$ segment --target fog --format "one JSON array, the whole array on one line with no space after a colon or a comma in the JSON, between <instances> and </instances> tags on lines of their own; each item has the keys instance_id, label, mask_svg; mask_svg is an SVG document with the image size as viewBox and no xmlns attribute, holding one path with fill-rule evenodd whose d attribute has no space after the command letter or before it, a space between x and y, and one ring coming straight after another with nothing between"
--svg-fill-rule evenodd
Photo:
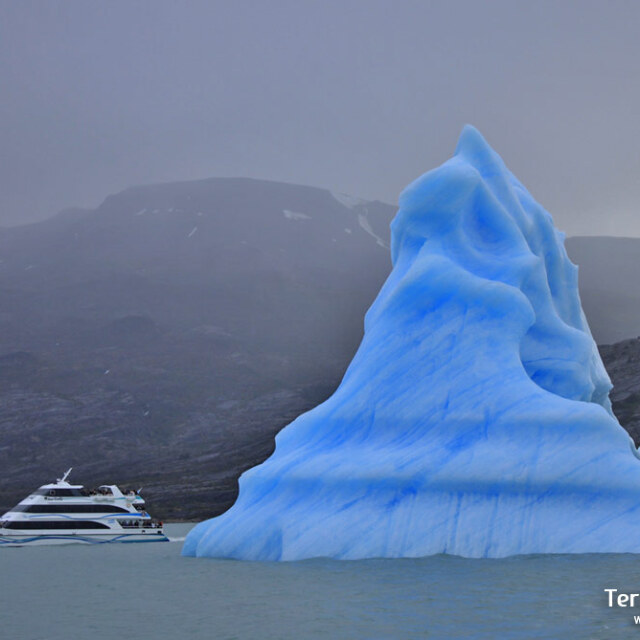
<instances>
[{"instance_id":1,"label":"fog","mask_svg":"<svg viewBox=\"0 0 640 640\"><path fill-rule=\"evenodd\" d=\"M241 2L106 1L0 1L0 145L0 225L14 225L44 218L67 206L96 206L104 197L131 185L217 176L243 176L319 186L393 204L405 184L450 156L463 123L475 124L568 234L640 235L639 71L640 45L637 37L640 9L638 2L448 2L356 0Z\"/></svg>"}]
</instances>

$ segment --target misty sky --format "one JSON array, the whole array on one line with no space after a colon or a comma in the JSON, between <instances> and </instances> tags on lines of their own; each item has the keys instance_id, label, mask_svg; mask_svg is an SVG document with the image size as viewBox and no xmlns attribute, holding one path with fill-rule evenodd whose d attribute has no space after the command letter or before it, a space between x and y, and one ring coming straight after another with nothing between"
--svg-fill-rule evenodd
<instances>
[{"instance_id":1,"label":"misty sky","mask_svg":"<svg viewBox=\"0 0 640 640\"><path fill-rule=\"evenodd\" d=\"M0 0L0 224L15 224L47 217L68 205L97 206L106 195L135 184L221 176L247 176L318 186L393 203L406 183L450 157L463 123L477 126L510 167L569 234L640 235L640 1L488 1L274 0L270 1Z\"/></svg>"}]
</instances>

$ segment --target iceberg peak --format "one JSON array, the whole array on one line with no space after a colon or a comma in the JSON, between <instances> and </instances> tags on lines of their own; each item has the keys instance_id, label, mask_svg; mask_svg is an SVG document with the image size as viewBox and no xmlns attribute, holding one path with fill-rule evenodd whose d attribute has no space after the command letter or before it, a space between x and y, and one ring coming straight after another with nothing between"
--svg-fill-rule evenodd
<instances>
[{"instance_id":1,"label":"iceberg peak","mask_svg":"<svg viewBox=\"0 0 640 640\"><path fill-rule=\"evenodd\" d=\"M502 166L504 164L498 155L491 147L478 129L477 130L473 125L465 124L458 139L454 155L459 155L463 156L469 161L476 156L490 156L493 161L497 159Z\"/></svg>"}]
</instances>

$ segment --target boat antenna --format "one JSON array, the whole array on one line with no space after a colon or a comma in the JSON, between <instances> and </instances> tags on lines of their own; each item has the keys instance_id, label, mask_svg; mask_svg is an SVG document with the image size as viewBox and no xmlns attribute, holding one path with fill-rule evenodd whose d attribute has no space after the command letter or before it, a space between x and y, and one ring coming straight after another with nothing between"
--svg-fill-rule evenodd
<instances>
[{"instance_id":1,"label":"boat antenna","mask_svg":"<svg viewBox=\"0 0 640 640\"><path fill-rule=\"evenodd\" d=\"M57 481L58 482L65 482L67 478L71 472L73 467L71 467L63 474L62 478L58 478Z\"/></svg>"}]
</instances>

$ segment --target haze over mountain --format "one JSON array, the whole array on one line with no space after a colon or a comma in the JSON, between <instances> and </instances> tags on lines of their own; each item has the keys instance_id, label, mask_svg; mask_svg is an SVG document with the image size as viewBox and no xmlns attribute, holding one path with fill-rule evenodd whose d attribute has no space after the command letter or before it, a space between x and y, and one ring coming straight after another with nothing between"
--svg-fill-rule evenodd
<instances>
[{"instance_id":1,"label":"haze over mountain","mask_svg":"<svg viewBox=\"0 0 640 640\"><path fill-rule=\"evenodd\" d=\"M638 277L640 270L640 238L592 237L573 237L566 240L566 248L573 262L579 266L580 291L584 309L597 342L601 344L608 344L640 335L640 281Z\"/></svg>"},{"instance_id":2,"label":"haze over mountain","mask_svg":"<svg viewBox=\"0 0 640 640\"><path fill-rule=\"evenodd\" d=\"M0 375L4 383L2 391L0 462L6 470L0 502L59 472L60 467L75 465L78 479L141 482L162 488L162 500L214 502L233 489L238 465L254 456L267 454L275 431L331 392L360 340L363 315L389 270L388 250L383 239L394 209L381 203L366 202L320 189L243 179L214 179L134 188L106 199L96 211L68 210L44 222L0 231ZM199 476L205 467L207 478L223 476L213 498ZM166 483L184 483L184 495L174 486L169 492Z\"/></svg>"},{"instance_id":3,"label":"haze over mountain","mask_svg":"<svg viewBox=\"0 0 640 640\"><path fill-rule=\"evenodd\" d=\"M69 209L43 222L0 230L0 463L4 469L0 505L6 508L40 483L51 480L72 464L77 481L144 484L155 511L164 517L203 517L224 509L233 500L237 475L271 453L275 432L303 411L316 405L333 391L361 339L364 314L390 270L388 227L396 208L380 202L368 202L316 188L247 179L212 179L132 188L107 198L96 210ZM637 336L640 288L636 278L640 239L572 238L566 243L572 259L579 263L582 298L595 338L600 344Z\"/></svg>"}]
</instances>

